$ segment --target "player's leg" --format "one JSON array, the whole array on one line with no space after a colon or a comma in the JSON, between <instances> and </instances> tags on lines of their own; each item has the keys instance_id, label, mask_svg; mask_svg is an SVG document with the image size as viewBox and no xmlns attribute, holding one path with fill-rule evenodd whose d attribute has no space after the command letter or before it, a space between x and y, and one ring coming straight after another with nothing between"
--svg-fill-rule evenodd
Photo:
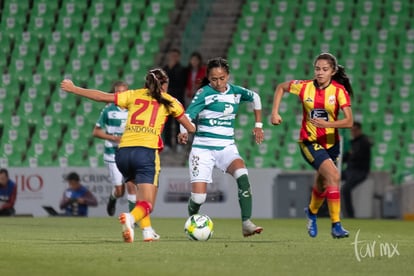
<instances>
[{"instance_id":1,"label":"player's leg","mask_svg":"<svg viewBox=\"0 0 414 276\"><path fill-rule=\"evenodd\" d=\"M340 212L341 208L340 203L340 192L339 188L340 182L340 177L339 172L333 161L330 159L326 159L321 165L318 172L323 176L326 182L326 197L330 216L332 224L332 231L331 233L334 238L343 238L349 236L349 232L342 227L340 220Z\"/></svg>"},{"instance_id":2,"label":"player's leg","mask_svg":"<svg viewBox=\"0 0 414 276\"><path fill-rule=\"evenodd\" d=\"M316 143L299 143L300 147L301 153L306 162L309 164L317 171L315 176L314 184L312 190L310 202L308 206L304 209L306 216L308 220L307 227L308 233L310 237L316 237L318 233L317 220L317 214L320 207L321 207L325 200L326 195L325 190L325 180L322 174L319 173L318 170L320 166L324 160L331 159L328 153L323 147Z\"/></svg>"},{"instance_id":3,"label":"player's leg","mask_svg":"<svg viewBox=\"0 0 414 276\"><path fill-rule=\"evenodd\" d=\"M225 171L234 177L237 183L238 189L238 194L239 204L241 212L242 228L242 233L244 237L250 236L256 234L260 234L263 230L263 228L254 224L251 220L252 212L252 198L251 187L250 182L248 176L248 171L243 160L240 156L236 147L237 146L229 146L223 150L218 153L216 165L219 169L221 169Z\"/></svg>"},{"instance_id":4,"label":"player's leg","mask_svg":"<svg viewBox=\"0 0 414 276\"><path fill-rule=\"evenodd\" d=\"M160 162L158 150L146 148L140 148L138 147L131 150L129 154L129 167L134 175L134 182L137 183L137 201L135 206L130 213L124 213L120 215L121 224L125 224L123 220L125 217L128 222L136 223L137 222L142 230L144 241L151 241L159 238L159 237L152 228L151 224L150 215L154 206L158 189L158 181L160 169ZM126 241L129 235L123 235ZM122 164L122 160L118 162ZM125 232L128 234L128 231L123 231Z\"/></svg>"},{"instance_id":5,"label":"player's leg","mask_svg":"<svg viewBox=\"0 0 414 276\"><path fill-rule=\"evenodd\" d=\"M128 209L130 211L132 211L136 204L136 200L137 188L135 184L131 181L127 181L125 184L127 193Z\"/></svg>"},{"instance_id":6,"label":"player's leg","mask_svg":"<svg viewBox=\"0 0 414 276\"><path fill-rule=\"evenodd\" d=\"M150 183L144 183L138 185L137 203L135 207L131 212L134 217L135 221L137 221L142 231L143 239L146 242L160 239L160 236L153 230L150 215L155 205L156 196L158 188L154 184ZM150 204L151 209L146 210L146 203Z\"/></svg>"},{"instance_id":7,"label":"player's leg","mask_svg":"<svg viewBox=\"0 0 414 276\"><path fill-rule=\"evenodd\" d=\"M192 184L192 190L191 195L188 202L188 213L190 216L198 213L202 204L206 201L207 195L207 183L212 183L212 174L214 166L214 159L210 150L203 149L193 148L190 153L189 158L189 162L190 180Z\"/></svg>"},{"instance_id":8,"label":"player's leg","mask_svg":"<svg viewBox=\"0 0 414 276\"><path fill-rule=\"evenodd\" d=\"M188 212L189 216L193 215L198 213L200 209L202 204L206 201L207 193L207 183L205 182L193 182L192 185L192 190L190 198L188 204Z\"/></svg>"},{"instance_id":9,"label":"player's leg","mask_svg":"<svg viewBox=\"0 0 414 276\"><path fill-rule=\"evenodd\" d=\"M115 213L116 209L116 205L117 199L123 196L124 194L125 189L123 183L123 177L119 170L114 162L106 162L111 182L113 186L113 188L108 201L107 206L107 212L109 216L113 216Z\"/></svg>"}]
</instances>

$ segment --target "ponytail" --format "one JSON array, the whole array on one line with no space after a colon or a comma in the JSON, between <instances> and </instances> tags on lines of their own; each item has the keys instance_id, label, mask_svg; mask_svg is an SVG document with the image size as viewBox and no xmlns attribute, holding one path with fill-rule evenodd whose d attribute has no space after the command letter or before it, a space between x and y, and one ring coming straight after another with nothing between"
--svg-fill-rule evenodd
<instances>
[{"instance_id":1,"label":"ponytail","mask_svg":"<svg viewBox=\"0 0 414 276\"><path fill-rule=\"evenodd\" d=\"M353 96L353 90L350 81L349 77L347 76L345 72L345 68L341 65L339 65L338 64L336 73L333 75L332 79L343 85L350 96Z\"/></svg>"},{"instance_id":2,"label":"ponytail","mask_svg":"<svg viewBox=\"0 0 414 276\"><path fill-rule=\"evenodd\" d=\"M204 77L201 82L200 87L200 88L204 86L209 85L210 82L209 81L207 77Z\"/></svg>"},{"instance_id":3,"label":"ponytail","mask_svg":"<svg viewBox=\"0 0 414 276\"><path fill-rule=\"evenodd\" d=\"M162 86L163 84L168 83L168 77L165 72L161 69L157 68L149 71L146 77L145 88L149 89L150 96L154 98L159 104L164 104L167 108L172 106L172 102L166 98L162 97Z\"/></svg>"}]
</instances>

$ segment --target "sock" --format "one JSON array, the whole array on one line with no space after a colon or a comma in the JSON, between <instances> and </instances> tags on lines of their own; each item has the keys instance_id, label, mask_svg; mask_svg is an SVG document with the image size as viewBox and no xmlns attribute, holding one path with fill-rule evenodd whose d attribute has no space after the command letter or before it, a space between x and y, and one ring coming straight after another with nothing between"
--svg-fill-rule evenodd
<instances>
[{"instance_id":1,"label":"sock","mask_svg":"<svg viewBox=\"0 0 414 276\"><path fill-rule=\"evenodd\" d=\"M140 220L139 224L141 229L148 228L148 227L151 228L151 221L149 213L148 215L147 215Z\"/></svg>"},{"instance_id":2,"label":"sock","mask_svg":"<svg viewBox=\"0 0 414 276\"><path fill-rule=\"evenodd\" d=\"M137 202L133 201L128 200L128 209L130 213L135 207L136 205L136 203Z\"/></svg>"},{"instance_id":3,"label":"sock","mask_svg":"<svg viewBox=\"0 0 414 276\"><path fill-rule=\"evenodd\" d=\"M242 222L251 218L252 210L252 199L249 180L247 174L242 175L236 179L238 187L238 193L239 203L241 210L241 214Z\"/></svg>"},{"instance_id":4,"label":"sock","mask_svg":"<svg viewBox=\"0 0 414 276\"><path fill-rule=\"evenodd\" d=\"M128 202L128 209L130 213L135 207L136 203L136 195L132 195L128 194L127 196Z\"/></svg>"},{"instance_id":5,"label":"sock","mask_svg":"<svg viewBox=\"0 0 414 276\"><path fill-rule=\"evenodd\" d=\"M110 195L110 199L117 199L116 195L115 197L115 192L116 190L114 186L113 188Z\"/></svg>"},{"instance_id":6,"label":"sock","mask_svg":"<svg viewBox=\"0 0 414 276\"><path fill-rule=\"evenodd\" d=\"M193 215L198 213L201 206L202 205L195 202L191 199L191 196L188 202L188 212L189 216Z\"/></svg>"},{"instance_id":7,"label":"sock","mask_svg":"<svg viewBox=\"0 0 414 276\"><path fill-rule=\"evenodd\" d=\"M332 223L335 223L340 221L340 194L338 186L328 186L326 191L327 193L327 201L330 215Z\"/></svg>"},{"instance_id":8,"label":"sock","mask_svg":"<svg viewBox=\"0 0 414 276\"><path fill-rule=\"evenodd\" d=\"M138 203L137 201L135 208L130 212L133 217L134 217L136 222L138 222L139 221L150 213L152 209L152 207L150 203L146 201L139 201Z\"/></svg>"},{"instance_id":9,"label":"sock","mask_svg":"<svg viewBox=\"0 0 414 276\"><path fill-rule=\"evenodd\" d=\"M326 196L325 192L322 192L318 191L316 187L313 187L312 190L311 200L309 205L309 209L311 212L311 213L316 215L317 214L319 209L322 205L324 201Z\"/></svg>"}]
</instances>

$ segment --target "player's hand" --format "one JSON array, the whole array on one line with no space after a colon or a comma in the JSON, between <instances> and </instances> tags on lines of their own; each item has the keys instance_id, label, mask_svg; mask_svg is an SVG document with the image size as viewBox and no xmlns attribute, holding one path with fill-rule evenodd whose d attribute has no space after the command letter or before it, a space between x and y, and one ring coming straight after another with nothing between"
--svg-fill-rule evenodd
<instances>
[{"instance_id":1,"label":"player's hand","mask_svg":"<svg viewBox=\"0 0 414 276\"><path fill-rule=\"evenodd\" d=\"M272 114L271 117L271 123L274 125L280 125L282 122L283 121L280 115L278 114Z\"/></svg>"},{"instance_id":2,"label":"player's hand","mask_svg":"<svg viewBox=\"0 0 414 276\"><path fill-rule=\"evenodd\" d=\"M323 119L317 118L311 118L310 121L315 127L320 128L325 128L329 127L327 125L328 122Z\"/></svg>"},{"instance_id":3,"label":"player's hand","mask_svg":"<svg viewBox=\"0 0 414 276\"><path fill-rule=\"evenodd\" d=\"M74 83L70 80L68 79L64 79L61 83L61 89L68 92L72 92L75 87Z\"/></svg>"},{"instance_id":4,"label":"player's hand","mask_svg":"<svg viewBox=\"0 0 414 276\"><path fill-rule=\"evenodd\" d=\"M261 144L263 142L264 138L264 132L262 128L257 128L257 127L253 129L253 134L255 137L255 141L257 144Z\"/></svg>"},{"instance_id":5,"label":"player's hand","mask_svg":"<svg viewBox=\"0 0 414 276\"><path fill-rule=\"evenodd\" d=\"M181 144L187 144L188 140L188 133L179 133L177 136L178 143Z\"/></svg>"},{"instance_id":6,"label":"player's hand","mask_svg":"<svg viewBox=\"0 0 414 276\"><path fill-rule=\"evenodd\" d=\"M121 140L121 136L114 135L110 138L112 138L111 141L117 144L119 144Z\"/></svg>"}]
</instances>

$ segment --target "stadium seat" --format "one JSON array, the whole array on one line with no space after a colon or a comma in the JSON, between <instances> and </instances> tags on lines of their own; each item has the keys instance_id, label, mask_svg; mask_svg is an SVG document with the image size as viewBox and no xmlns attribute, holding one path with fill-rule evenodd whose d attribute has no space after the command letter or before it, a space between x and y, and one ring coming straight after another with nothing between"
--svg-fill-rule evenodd
<instances>
[{"instance_id":1,"label":"stadium seat","mask_svg":"<svg viewBox=\"0 0 414 276\"><path fill-rule=\"evenodd\" d=\"M8 155L3 154L1 155L0 156L0 163L3 168L14 167L22 167L22 158L20 155L16 154Z\"/></svg>"},{"instance_id":2,"label":"stadium seat","mask_svg":"<svg viewBox=\"0 0 414 276\"><path fill-rule=\"evenodd\" d=\"M24 29L23 28L25 22L25 17L23 14L21 17L17 16L8 15L4 14L3 16L2 14L2 20L0 26L1 29L6 31L4 33L11 39L15 39L22 33Z\"/></svg>"},{"instance_id":3,"label":"stadium seat","mask_svg":"<svg viewBox=\"0 0 414 276\"><path fill-rule=\"evenodd\" d=\"M109 28L108 23L105 23L105 22L101 17L97 16L93 16L89 18L88 18L84 26L85 29L89 31L94 39L104 39L107 34L109 30Z\"/></svg>"},{"instance_id":4,"label":"stadium seat","mask_svg":"<svg viewBox=\"0 0 414 276\"><path fill-rule=\"evenodd\" d=\"M27 82L29 80L33 73L34 68L30 65L30 62L27 63L24 59L20 58L16 58L16 59L11 60L11 63L8 69L8 73L16 78L16 80L23 82Z\"/></svg>"},{"instance_id":5,"label":"stadium seat","mask_svg":"<svg viewBox=\"0 0 414 276\"><path fill-rule=\"evenodd\" d=\"M117 14L121 14L125 16L127 16L131 18L131 20L135 20L135 23L138 23L140 20L140 16L136 16L141 14L145 8L146 4L144 1L135 1L123 0L121 5L119 5L119 9L117 13Z\"/></svg>"},{"instance_id":6,"label":"stadium seat","mask_svg":"<svg viewBox=\"0 0 414 276\"><path fill-rule=\"evenodd\" d=\"M132 39L138 34L137 29L137 28L139 21L139 17L135 17L121 16L117 18L116 19L113 25L112 23L111 29L112 27L112 32L119 32L125 44L129 44L127 42ZM138 21L135 19L132 18L138 18Z\"/></svg>"},{"instance_id":7,"label":"stadium seat","mask_svg":"<svg viewBox=\"0 0 414 276\"><path fill-rule=\"evenodd\" d=\"M58 19L56 26L56 31L57 31L67 39L73 39L77 37L79 33L81 25L81 21L82 17L78 16L74 16L72 17L69 15L65 16L61 15Z\"/></svg>"},{"instance_id":8,"label":"stadium seat","mask_svg":"<svg viewBox=\"0 0 414 276\"><path fill-rule=\"evenodd\" d=\"M51 26L53 25L54 21L54 17L52 16L40 15L42 16L35 16L31 15L29 23L27 29L34 35L41 39L43 39L47 36L49 35L52 30Z\"/></svg>"},{"instance_id":9,"label":"stadium seat","mask_svg":"<svg viewBox=\"0 0 414 276\"><path fill-rule=\"evenodd\" d=\"M48 50L49 57L50 56L52 56L50 50L49 46L52 45L56 45L56 54L61 53L68 53L70 48L70 42L69 38L60 31L58 30L53 31L50 36L46 37L45 38L45 45L47 45L47 48L45 47L44 51Z\"/></svg>"},{"instance_id":10,"label":"stadium seat","mask_svg":"<svg viewBox=\"0 0 414 276\"><path fill-rule=\"evenodd\" d=\"M54 42L50 41L44 48L40 56L40 60L43 61L49 59L53 59L53 64L56 65L59 70L66 64L65 60L67 53L66 49L59 44Z\"/></svg>"}]
</instances>

